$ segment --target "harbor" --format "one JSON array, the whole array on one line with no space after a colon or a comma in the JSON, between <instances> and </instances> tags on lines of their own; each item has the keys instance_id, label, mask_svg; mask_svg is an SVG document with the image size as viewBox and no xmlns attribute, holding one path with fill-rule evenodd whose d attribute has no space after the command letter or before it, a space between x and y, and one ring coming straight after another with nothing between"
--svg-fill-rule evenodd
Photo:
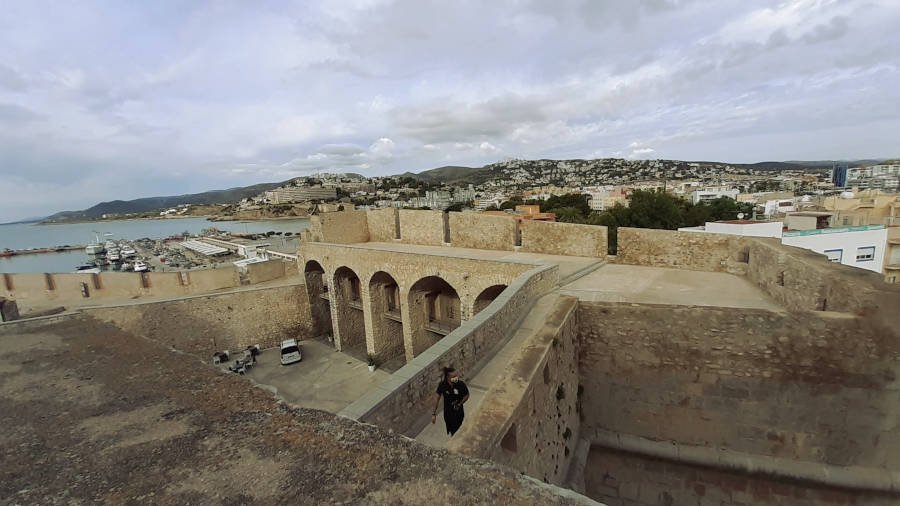
<instances>
[{"instance_id":1,"label":"harbor","mask_svg":"<svg viewBox=\"0 0 900 506\"><path fill-rule=\"evenodd\" d=\"M17 250L7 249L0 251L0 257L10 257L23 255L50 253L57 253L69 251L83 250L87 247L83 245L77 245L73 246L69 245L41 248L33 248Z\"/></svg>"},{"instance_id":2,"label":"harbor","mask_svg":"<svg viewBox=\"0 0 900 506\"><path fill-rule=\"evenodd\" d=\"M227 241L250 242L264 240L272 250L287 253L295 252L298 245L297 236L308 227L308 219L241 222L217 222L213 225L203 218L188 218L177 220L126 220L104 223L102 229L95 223L85 223L58 225L19 224L0 225L0 272L13 273L61 273L98 268L100 272L112 270L133 270L135 260L145 263L148 270L159 271L186 270L214 267L240 258L237 254L208 257L180 246L183 241L205 237L212 237ZM114 242L113 248L118 250L110 258L106 241Z\"/></svg>"}]
</instances>

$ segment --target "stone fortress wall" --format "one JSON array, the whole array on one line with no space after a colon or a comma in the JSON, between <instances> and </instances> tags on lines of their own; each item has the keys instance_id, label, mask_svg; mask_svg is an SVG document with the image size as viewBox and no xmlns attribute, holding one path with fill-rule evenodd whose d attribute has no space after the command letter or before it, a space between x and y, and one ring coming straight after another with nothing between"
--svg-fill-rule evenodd
<instances>
[{"instance_id":1,"label":"stone fortress wall","mask_svg":"<svg viewBox=\"0 0 900 506\"><path fill-rule=\"evenodd\" d=\"M599 500L655 504L676 497L702 502L705 488L726 498L725 504L740 504L748 495L724 485L715 490L714 473L725 473L738 488L754 483L756 500L769 503L837 503L849 496L883 501L900 488L900 427L897 423L900 358L898 314L900 292L869 273L827 263L820 255L757 238L620 228L615 263L728 273L746 278L784 307L777 311L708 307L578 302L567 321L536 338L510 366L500 385L488 392L477 429L463 429L454 445L456 450L501 461L539 478L560 483L571 464L582 470L587 489ZM450 245L508 250L508 238L520 233L522 245L511 249L528 252L527 244L549 254L605 254L606 235L582 243L580 229L567 224L525 223L518 229L492 217L480 219L419 210L414 215L378 210L378 237L436 246L439 226L449 226ZM416 428L408 413L421 411L420 399L428 397L441 364L460 364L459 357L435 346L428 360L433 370L422 379L397 378L397 390L349 410L348 415L406 432ZM672 472L686 465L681 481L665 485L667 496L660 493L662 481L628 482L629 468L616 471L622 481L596 474L612 461L649 466L663 460ZM557 412L550 386L568 374L578 377L572 397L579 421L566 418L568 405ZM402 227L416 216L427 216L416 231L404 235ZM577 437L591 451L576 452L576 442L563 436ZM772 478L753 481L748 476L760 469ZM544 229L554 231L529 240L529 232ZM783 481L800 480L804 494ZM784 498L771 490L791 490ZM546 345L547 340L572 347ZM493 238L479 243L477 237Z\"/></svg>"},{"instance_id":2,"label":"stone fortress wall","mask_svg":"<svg viewBox=\"0 0 900 506\"><path fill-rule=\"evenodd\" d=\"M58 273L0 273L0 297L15 300L21 311L40 310L55 306L106 304L125 300L151 297L162 298L186 296L256 284L296 275L296 263L279 260L270 261L247 265L247 274L243 275L233 266L177 272L144 272Z\"/></svg>"},{"instance_id":3,"label":"stone fortress wall","mask_svg":"<svg viewBox=\"0 0 900 506\"><path fill-rule=\"evenodd\" d=\"M486 215L470 212L447 212L427 210L382 209L378 210L325 213L311 217L310 228L301 235L305 242L321 242L335 244L346 244L372 242L394 242L430 246L446 246L507 251L517 251L546 254L605 258L607 253L607 227L559 223L531 222L526 220L519 223L512 217Z\"/></svg>"},{"instance_id":4,"label":"stone fortress wall","mask_svg":"<svg viewBox=\"0 0 900 506\"><path fill-rule=\"evenodd\" d=\"M80 312L111 323L127 331L162 343L175 349L196 355L207 361L215 351L229 350L233 353L243 351L247 346L259 344L263 348L276 347L282 340L292 338L306 338L312 335L312 323L306 289L301 283L274 287L237 290L218 294L191 296L172 300L87 308Z\"/></svg>"},{"instance_id":5,"label":"stone fortress wall","mask_svg":"<svg viewBox=\"0 0 900 506\"><path fill-rule=\"evenodd\" d=\"M299 266L308 284L185 298L181 300L91 310L94 316L201 356L222 348L238 349L249 344L272 344L286 336L318 336L324 294L333 320L350 306L336 294L347 294L346 272L358 276L359 303L349 332L359 334L369 351L387 350L366 330L378 328L385 278L396 283L401 313L409 313L412 286L429 276L444 279L458 292L460 325L425 350L412 329L424 323L407 319L382 333L401 340L407 363L373 393L348 406L341 414L413 436L424 426L441 366L450 365L474 372L486 362L543 297L551 297L554 310L545 327L533 333L498 382L485 395L487 410L457 435L456 450L506 463L539 479L572 486L610 504L900 504L900 286L884 284L879 275L828 263L822 256L765 239L620 228L615 263L729 273L746 278L782 306L777 310L576 301L553 292L560 282L557 267L470 258L428 250L428 254L379 250L376 243L476 246L501 250L606 257L606 228L532 223L451 213L388 210L329 213L314 217L303 237ZM185 291L182 277L151 277L153 290ZM481 310L478 293L503 284L507 288ZM19 290L47 291L47 278L25 279ZM122 291L134 290L128 277L101 278L102 290L127 280ZM189 278L194 287L227 283L217 276ZM320 283L313 294L311 265L321 269ZM62 274L58 286L81 289ZM343 346L342 328L335 328L336 345ZM246 305L249 316L233 311ZM268 267L256 275L273 275Z\"/></svg>"},{"instance_id":6,"label":"stone fortress wall","mask_svg":"<svg viewBox=\"0 0 900 506\"><path fill-rule=\"evenodd\" d=\"M710 500L728 504L844 504L850 497L865 504L895 504L900 486L900 382L900 289L883 283L878 275L830 263L808 251L781 246L769 240L636 229L619 229L618 263L728 272L743 275L785 308L777 311L709 307L581 302L579 309L579 367L583 390L582 437L592 446L584 476L588 493L601 501L631 501L635 504L694 503ZM768 479L752 478L753 473L763 473Z\"/></svg>"},{"instance_id":7,"label":"stone fortress wall","mask_svg":"<svg viewBox=\"0 0 900 506\"><path fill-rule=\"evenodd\" d=\"M552 306L548 318L533 331L516 356L510 361L507 373L497 385L492 385L482 401L479 409L454 437L449 446L452 451L488 459L505 464L550 483L564 484L581 430L581 392L578 365L578 349L577 298L550 294L539 301Z\"/></svg>"}]
</instances>

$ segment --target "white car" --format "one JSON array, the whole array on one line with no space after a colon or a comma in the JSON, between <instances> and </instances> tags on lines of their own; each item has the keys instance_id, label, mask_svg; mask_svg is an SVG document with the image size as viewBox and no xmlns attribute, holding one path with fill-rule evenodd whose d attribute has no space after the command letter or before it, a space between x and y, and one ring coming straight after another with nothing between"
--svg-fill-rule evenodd
<instances>
[{"instance_id":1,"label":"white car","mask_svg":"<svg viewBox=\"0 0 900 506\"><path fill-rule=\"evenodd\" d=\"M281 365L285 365L301 361L302 357L300 347L295 339L291 339L282 341L280 348Z\"/></svg>"}]
</instances>

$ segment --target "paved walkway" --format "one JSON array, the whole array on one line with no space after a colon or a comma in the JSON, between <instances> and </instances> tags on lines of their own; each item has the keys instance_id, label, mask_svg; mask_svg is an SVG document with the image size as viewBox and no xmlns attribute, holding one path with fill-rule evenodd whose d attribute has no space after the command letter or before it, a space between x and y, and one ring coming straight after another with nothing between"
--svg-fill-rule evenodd
<instances>
[{"instance_id":1,"label":"paved walkway","mask_svg":"<svg viewBox=\"0 0 900 506\"><path fill-rule=\"evenodd\" d=\"M300 341L303 358L301 362L282 366L278 349L267 349L258 357L257 364L245 375L261 384L274 388L277 394L289 402L296 405L336 413L375 388L390 377L390 373L380 369L370 372L365 362L347 354L336 351L330 343L314 340Z\"/></svg>"},{"instance_id":2,"label":"paved walkway","mask_svg":"<svg viewBox=\"0 0 900 506\"><path fill-rule=\"evenodd\" d=\"M778 303L745 278L725 273L704 272L667 268L609 264L563 286L560 293L577 297L583 301L626 302L632 303L710 306L777 310L782 309Z\"/></svg>"}]
</instances>

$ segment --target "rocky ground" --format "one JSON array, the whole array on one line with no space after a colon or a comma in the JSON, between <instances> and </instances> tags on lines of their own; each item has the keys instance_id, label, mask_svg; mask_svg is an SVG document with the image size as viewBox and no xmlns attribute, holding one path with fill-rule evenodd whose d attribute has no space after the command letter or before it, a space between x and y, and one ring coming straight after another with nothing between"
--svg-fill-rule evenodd
<instances>
[{"instance_id":1,"label":"rocky ground","mask_svg":"<svg viewBox=\"0 0 900 506\"><path fill-rule=\"evenodd\" d=\"M0 468L0 504L119 503L310 504L577 504L580 498L562 497L558 491L494 464L450 454L382 430L314 410L290 408L238 376L228 375L190 355L182 354L87 317L19 331L19 325L0 329Z\"/></svg>"}]
</instances>

